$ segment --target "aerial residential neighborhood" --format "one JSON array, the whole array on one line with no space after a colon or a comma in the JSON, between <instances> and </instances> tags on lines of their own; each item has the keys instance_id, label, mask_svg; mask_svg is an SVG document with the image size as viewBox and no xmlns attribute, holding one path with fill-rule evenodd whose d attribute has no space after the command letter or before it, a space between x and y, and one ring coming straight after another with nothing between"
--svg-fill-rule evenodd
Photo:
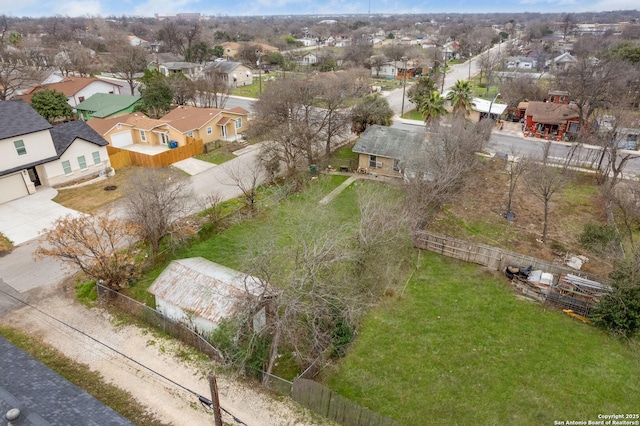
<instances>
[{"instance_id":1,"label":"aerial residential neighborhood","mask_svg":"<svg viewBox=\"0 0 640 426\"><path fill-rule=\"evenodd\" d=\"M480 12L373 12L371 3L357 13L281 13L279 4L254 15L249 4L244 17L178 10L114 12L93 15L13 9L0 16L0 343L3 347L0 404L6 424L283 425L578 424L638 424L640 297L640 10L532 12L486 4Z\"/></svg>"}]
</instances>

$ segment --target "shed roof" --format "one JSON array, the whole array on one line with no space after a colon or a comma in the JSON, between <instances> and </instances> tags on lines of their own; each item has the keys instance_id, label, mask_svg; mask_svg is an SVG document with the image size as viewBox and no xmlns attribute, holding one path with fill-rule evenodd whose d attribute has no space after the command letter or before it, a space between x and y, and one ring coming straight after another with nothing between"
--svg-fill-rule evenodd
<instances>
[{"instance_id":1,"label":"shed roof","mask_svg":"<svg viewBox=\"0 0 640 426\"><path fill-rule=\"evenodd\" d=\"M102 93L96 93L76 106L76 110L81 111L89 111L93 117L102 118L110 116L120 111L127 109L140 100L140 95L134 95L108 94Z\"/></svg>"},{"instance_id":2,"label":"shed roof","mask_svg":"<svg viewBox=\"0 0 640 426\"><path fill-rule=\"evenodd\" d=\"M201 257L173 260L158 277L148 290L158 298L193 313L199 317L203 318L215 323L232 315L235 311L239 301L249 296L258 297L265 295L265 288L257 278L215 263Z\"/></svg>"},{"instance_id":3,"label":"shed roof","mask_svg":"<svg viewBox=\"0 0 640 426\"><path fill-rule=\"evenodd\" d=\"M372 155L400 160L406 160L423 145L425 144L425 132L414 132L378 125L374 125L367 128L362 134L354 146L353 151L357 153Z\"/></svg>"},{"instance_id":4,"label":"shed roof","mask_svg":"<svg viewBox=\"0 0 640 426\"><path fill-rule=\"evenodd\" d=\"M472 109L479 112L488 113L491 107L491 114L495 114L500 115L504 112L508 105L494 102L492 105L491 101L479 98L473 98L473 104Z\"/></svg>"}]
</instances>

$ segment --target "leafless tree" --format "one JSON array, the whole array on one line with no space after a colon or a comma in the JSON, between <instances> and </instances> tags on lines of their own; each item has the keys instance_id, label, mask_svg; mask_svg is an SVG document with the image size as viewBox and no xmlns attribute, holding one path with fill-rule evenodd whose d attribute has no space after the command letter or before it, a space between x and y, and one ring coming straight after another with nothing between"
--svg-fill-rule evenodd
<instances>
[{"instance_id":1,"label":"leafless tree","mask_svg":"<svg viewBox=\"0 0 640 426\"><path fill-rule=\"evenodd\" d=\"M529 163L528 159L515 149L512 149L509 156L507 157L506 166L506 170L509 176L509 181L508 200L506 212L507 213L513 212L513 199L520 178L527 171L527 167Z\"/></svg>"},{"instance_id":2,"label":"leafless tree","mask_svg":"<svg viewBox=\"0 0 640 426\"><path fill-rule=\"evenodd\" d=\"M570 35L576 26L576 24L575 19L573 15L569 13L565 13L562 15L561 22L561 27L563 36L563 40L566 40L567 36Z\"/></svg>"},{"instance_id":3,"label":"leafless tree","mask_svg":"<svg viewBox=\"0 0 640 426\"><path fill-rule=\"evenodd\" d=\"M633 180L629 180L623 182L614 189L612 199L613 204L617 209L617 214L616 227L623 230L625 236L629 244L629 248L636 258L640 260L640 248L637 243L637 236L640 229L640 182Z\"/></svg>"},{"instance_id":4,"label":"leafless tree","mask_svg":"<svg viewBox=\"0 0 640 426\"><path fill-rule=\"evenodd\" d=\"M557 74L557 80L558 88L569 92L579 112L579 125L582 138L587 136L594 124L592 118L597 110L609 108L621 93L625 93L626 83L625 75L630 72L628 64L616 59L606 59L600 60L593 58L583 57L578 59L576 64Z\"/></svg>"},{"instance_id":5,"label":"leafless tree","mask_svg":"<svg viewBox=\"0 0 640 426\"><path fill-rule=\"evenodd\" d=\"M486 79L486 90L485 95L488 94L489 87L493 83L493 79L496 71L499 70L501 64L504 59L502 55L497 52L487 51L480 56L478 60L478 65L481 71L481 79L483 73Z\"/></svg>"},{"instance_id":6,"label":"leafless tree","mask_svg":"<svg viewBox=\"0 0 640 426\"><path fill-rule=\"evenodd\" d=\"M46 232L34 254L35 258L52 257L59 259L67 265L71 270L80 270L93 279L103 281L106 286L117 291L125 287L129 279L135 278L138 271L135 250L132 246L133 228L128 222L115 218L111 213L108 212L92 216L84 215L73 217L69 215L55 221L51 229Z\"/></svg>"},{"instance_id":7,"label":"leafless tree","mask_svg":"<svg viewBox=\"0 0 640 426\"><path fill-rule=\"evenodd\" d=\"M530 164L529 171L525 176L529 189L534 196L543 202L544 207L542 240L546 245L548 233L549 213L551 199L567 185L569 178L566 168L554 165L550 162L549 155L551 142L547 142L543 146L541 157L538 161Z\"/></svg>"},{"instance_id":8,"label":"leafless tree","mask_svg":"<svg viewBox=\"0 0 640 426\"><path fill-rule=\"evenodd\" d=\"M395 44L391 44L383 47L382 51L386 57L393 61L402 61L402 58L407 56L407 50L408 50L406 45Z\"/></svg>"},{"instance_id":9,"label":"leafless tree","mask_svg":"<svg viewBox=\"0 0 640 426\"><path fill-rule=\"evenodd\" d=\"M376 77L378 77L380 72L382 68L389 60L385 55L375 55L371 57L370 57L367 62L370 67L374 70L376 71Z\"/></svg>"},{"instance_id":10,"label":"leafless tree","mask_svg":"<svg viewBox=\"0 0 640 426\"><path fill-rule=\"evenodd\" d=\"M208 108L218 108L223 109L225 106L230 94L230 88L224 80L222 73L214 71L205 73L205 75L194 82L194 85L199 102L201 107Z\"/></svg>"},{"instance_id":11,"label":"leafless tree","mask_svg":"<svg viewBox=\"0 0 640 426\"><path fill-rule=\"evenodd\" d=\"M237 163L226 163L223 167L227 175L226 181L221 181L222 184L236 187L241 191L243 200L252 213L256 210L257 190L260 184L266 179L267 175L262 162L257 159L250 166L241 166Z\"/></svg>"},{"instance_id":12,"label":"leafless tree","mask_svg":"<svg viewBox=\"0 0 640 426\"><path fill-rule=\"evenodd\" d=\"M500 81L499 88L501 95L501 99L509 105L509 107L514 108L522 101L541 101L547 98L547 92L543 86L539 84L537 80L530 77L529 74L520 74L515 77L501 82Z\"/></svg>"},{"instance_id":13,"label":"leafless tree","mask_svg":"<svg viewBox=\"0 0 640 426\"><path fill-rule=\"evenodd\" d=\"M135 80L138 74L141 74L147 66L147 54L144 48L134 46L124 46L115 53L114 62L112 66L112 72L116 73L121 78L127 81L130 87L131 93L133 96L135 93Z\"/></svg>"},{"instance_id":14,"label":"leafless tree","mask_svg":"<svg viewBox=\"0 0 640 426\"><path fill-rule=\"evenodd\" d=\"M25 89L41 82L41 78L43 73L28 65L28 59L18 53L14 53L6 51L0 51L0 100L7 100L20 89Z\"/></svg>"},{"instance_id":15,"label":"leafless tree","mask_svg":"<svg viewBox=\"0 0 640 426\"><path fill-rule=\"evenodd\" d=\"M449 119L441 122L437 129L432 129L431 135L422 149L412 154L411 158L405 160L404 169L407 206L410 216L410 224L412 228L421 229L432 220L442 206L463 188L471 173L477 165L476 153L482 151L483 147L490 135L491 123L487 124L487 120L476 124L465 120L455 120Z\"/></svg>"},{"instance_id":16,"label":"leafless tree","mask_svg":"<svg viewBox=\"0 0 640 426\"><path fill-rule=\"evenodd\" d=\"M136 225L136 233L141 239L149 244L151 251L154 256L159 253L161 243L164 237L177 230L175 227L181 218L189 212L190 189L189 182L183 174L173 173L168 169L142 168L134 172L126 183L124 202L126 214L129 221Z\"/></svg>"}]
</instances>

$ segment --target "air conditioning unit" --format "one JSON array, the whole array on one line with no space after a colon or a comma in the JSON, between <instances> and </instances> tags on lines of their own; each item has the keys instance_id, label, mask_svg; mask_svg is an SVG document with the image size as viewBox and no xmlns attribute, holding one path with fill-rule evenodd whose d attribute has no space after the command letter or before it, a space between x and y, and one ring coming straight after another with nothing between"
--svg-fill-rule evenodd
<instances>
[{"instance_id":1,"label":"air conditioning unit","mask_svg":"<svg viewBox=\"0 0 640 426\"><path fill-rule=\"evenodd\" d=\"M383 163L381 162L376 162L376 168L381 168L383 167Z\"/></svg>"}]
</instances>

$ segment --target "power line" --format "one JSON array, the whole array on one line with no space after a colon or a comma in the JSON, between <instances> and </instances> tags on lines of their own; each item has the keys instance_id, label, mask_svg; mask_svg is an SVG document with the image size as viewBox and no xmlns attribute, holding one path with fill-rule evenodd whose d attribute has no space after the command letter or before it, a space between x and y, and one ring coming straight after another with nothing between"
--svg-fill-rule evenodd
<instances>
[{"instance_id":1,"label":"power line","mask_svg":"<svg viewBox=\"0 0 640 426\"><path fill-rule=\"evenodd\" d=\"M99 344L116 353L154 374L164 379L174 385L197 397L200 403L204 406L211 407L212 401L196 392L188 388L134 359L111 346L97 339L83 331L43 311L37 307L10 294L0 289L0 293L24 305L69 328L81 334ZM221 406L220 409L232 417L235 422L247 426L246 424L230 412Z\"/></svg>"}]
</instances>

